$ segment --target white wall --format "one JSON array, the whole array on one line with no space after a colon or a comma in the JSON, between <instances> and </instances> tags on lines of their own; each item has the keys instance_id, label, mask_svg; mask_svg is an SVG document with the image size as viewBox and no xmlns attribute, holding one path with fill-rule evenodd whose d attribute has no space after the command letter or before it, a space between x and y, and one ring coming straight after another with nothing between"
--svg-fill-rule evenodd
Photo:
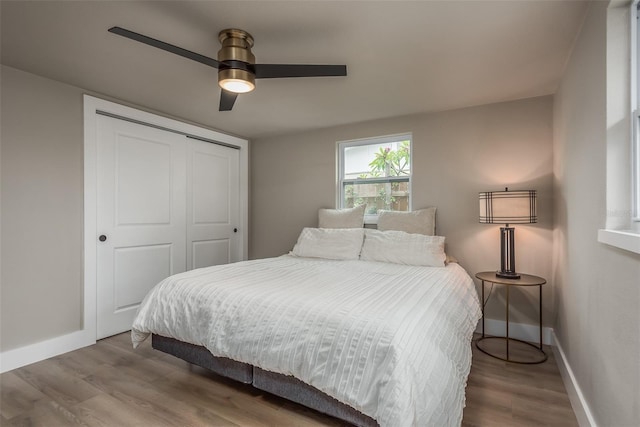
<instances>
[{"instance_id":1,"label":"white wall","mask_svg":"<svg viewBox=\"0 0 640 427\"><path fill-rule=\"evenodd\" d=\"M636 426L640 424L640 255L611 247L597 242L597 231L608 223L607 204L607 155L608 137L619 132L609 132L607 121L607 38L607 2L592 2L554 101L554 191L555 195L554 276L558 312L555 328L558 344L566 356L593 422L601 426ZM628 157L619 160L627 163Z\"/></svg>"},{"instance_id":2,"label":"white wall","mask_svg":"<svg viewBox=\"0 0 640 427\"><path fill-rule=\"evenodd\" d=\"M538 190L540 223L516 227L516 254L518 270L551 278L552 217L552 97L540 97L513 102L495 104L433 114L418 115L361 123L285 136L259 139L252 142L251 223L250 258L256 258L280 255L291 250L301 229L306 226L317 227L317 208L336 206L336 141L411 132L413 136L413 209L437 205L437 233L447 237L447 251L461 260L461 265L471 273L499 268L499 225L478 224L478 192L505 188ZM537 325L538 302L537 289L512 291L512 321ZM502 290L498 290L486 307L490 318L503 319L504 309ZM544 288L544 323L550 325L553 319L553 284L551 280Z\"/></svg>"}]
</instances>

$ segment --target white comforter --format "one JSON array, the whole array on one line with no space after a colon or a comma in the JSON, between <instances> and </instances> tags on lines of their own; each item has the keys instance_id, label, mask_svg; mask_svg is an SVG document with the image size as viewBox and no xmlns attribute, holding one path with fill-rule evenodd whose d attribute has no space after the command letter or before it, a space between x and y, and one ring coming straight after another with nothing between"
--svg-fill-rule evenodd
<instances>
[{"instance_id":1,"label":"white comforter","mask_svg":"<svg viewBox=\"0 0 640 427\"><path fill-rule=\"evenodd\" d=\"M189 271L165 279L147 295L133 324L132 339L135 347L152 332L206 347L212 354L251 364L270 371L293 376L376 419L381 426L457 426L461 424L464 401L464 391L471 362L471 337L480 316L480 308L476 290L469 275L456 263L441 268L408 266L366 261L335 261L287 256L244 262Z\"/></svg>"}]
</instances>

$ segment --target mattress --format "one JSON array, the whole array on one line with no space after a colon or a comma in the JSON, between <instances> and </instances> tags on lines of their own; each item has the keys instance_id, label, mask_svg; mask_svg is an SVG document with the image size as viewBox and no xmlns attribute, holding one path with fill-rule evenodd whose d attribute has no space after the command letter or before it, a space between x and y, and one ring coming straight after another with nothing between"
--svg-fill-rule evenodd
<instances>
[{"instance_id":1,"label":"mattress","mask_svg":"<svg viewBox=\"0 0 640 427\"><path fill-rule=\"evenodd\" d=\"M464 404L464 390L471 363L471 337L481 313L476 290L472 280L458 264L452 263L444 267L423 267L357 260L340 261L286 256L243 262L194 270L169 277L156 286L144 299L133 325L132 338L135 347L152 333L206 347L213 355L252 365L267 371L292 376L371 417L382 426L460 426Z\"/></svg>"}]
</instances>

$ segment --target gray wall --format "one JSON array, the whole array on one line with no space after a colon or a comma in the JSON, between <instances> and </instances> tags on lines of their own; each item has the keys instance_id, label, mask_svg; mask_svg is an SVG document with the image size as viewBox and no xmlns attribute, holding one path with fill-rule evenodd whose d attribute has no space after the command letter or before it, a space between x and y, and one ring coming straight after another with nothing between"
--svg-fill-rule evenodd
<instances>
[{"instance_id":1,"label":"gray wall","mask_svg":"<svg viewBox=\"0 0 640 427\"><path fill-rule=\"evenodd\" d=\"M82 93L80 89L3 66L1 74L1 169L1 250L0 307L1 337L0 350L5 351L81 329L82 305L83 126Z\"/></svg>"},{"instance_id":2,"label":"gray wall","mask_svg":"<svg viewBox=\"0 0 640 427\"><path fill-rule=\"evenodd\" d=\"M603 426L637 426L640 421L640 255L611 247L597 242L597 231L607 223L607 146L611 143L607 139L607 86L606 66L607 54L607 2L594 2L591 6L554 102L554 190L555 194L554 267L554 281L556 285L558 313L555 329L559 344L563 349L597 424ZM620 44L624 39L609 41ZM628 157L620 160L626 164Z\"/></svg>"},{"instance_id":3,"label":"gray wall","mask_svg":"<svg viewBox=\"0 0 640 427\"><path fill-rule=\"evenodd\" d=\"M447 252L459 258L461 265L471 273L495 269L499 266L499 226L478 224L478 191L501 190L505 186L515 189L537 189L539 196L539 223L516 227L516 257L518 270L551 278L552 221L552 97L541 97L513 102L502 103L439 113L403 117L356 124L286 136L257 139L252 142L251 176L251 225L250 258L257 258L281 255L291 250L301 229L306 226L317 227L317 209L336 206L336 141L409 132L413 133L413 209L437 206L437 233L447 237ZM513 293L512 321L537 324L537 295L535 290L519 290ZM504 319L503 290L498 290L487 306L489 317ZM546 325L553 320L552 281L544 291Z\"/></svg>"}]
</instances>

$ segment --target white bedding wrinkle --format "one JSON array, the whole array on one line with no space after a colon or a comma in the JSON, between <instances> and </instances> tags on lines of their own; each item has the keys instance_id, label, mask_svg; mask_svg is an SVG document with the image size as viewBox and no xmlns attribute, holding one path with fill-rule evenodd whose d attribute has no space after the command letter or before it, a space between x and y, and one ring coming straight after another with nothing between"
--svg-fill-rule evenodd
<instances>
[{"instance_id":1,"label":"white bedding wrinkle","mask_svg":"<svg viewBox=\"0 0 640 427\"><path fill-rule=\"evenodd\" d=\"M276 258L250 261L189 271L165 279L147 295L133 324L132 339L135 346L154 333L205 347L213 354L254 365L266 370L293 376L377 420L381 426L460 426L462 419L465 386L471 363L471 337L480 316L480 306L473 281L458 264L450 264L445 268L410 266L357 260L339 261L285 256Z\"/></svg>"}]
</instances>

